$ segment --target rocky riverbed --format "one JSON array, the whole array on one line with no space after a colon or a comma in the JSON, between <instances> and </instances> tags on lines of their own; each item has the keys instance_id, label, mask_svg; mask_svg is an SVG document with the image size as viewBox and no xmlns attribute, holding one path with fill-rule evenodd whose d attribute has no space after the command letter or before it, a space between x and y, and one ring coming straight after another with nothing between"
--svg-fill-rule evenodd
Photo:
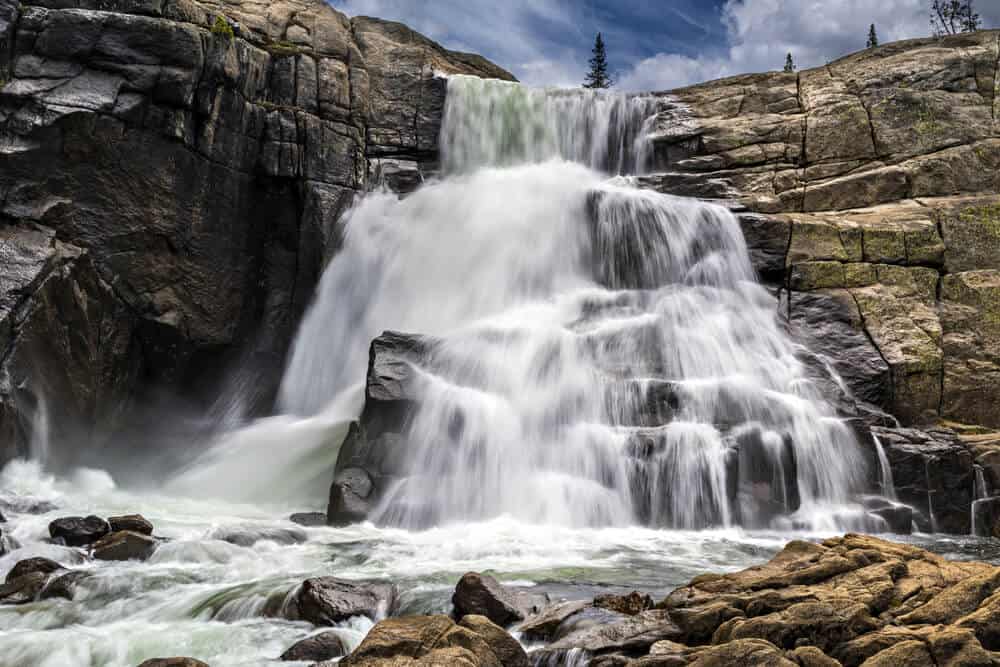
<instances>
[{"instance_id":1,"label":"rocky riverbed","mask_svg":"<svg viewBox=\"0 0 1000 667\"><path fill-rule=\"evenodd\" d=\"M901 543L857 535L829 538L729 531L576 530L534 527L503 520L412 533L360 525L344 528L298 525L279 509L180 499L116 489L97 470L78 473L90 479L89 494L79 494L80 480L62 481L25 464L4 474L33 480L33 489L3 496L5 555L1 556L0 653L18 665L91 664L150 667L302 664L383 665L798 665L993 664L997 658L1000 568L1000 550L991 540L911 536ZM143 515L124 513L125 505L141 509Z\"/></svg>"}]
</instances>

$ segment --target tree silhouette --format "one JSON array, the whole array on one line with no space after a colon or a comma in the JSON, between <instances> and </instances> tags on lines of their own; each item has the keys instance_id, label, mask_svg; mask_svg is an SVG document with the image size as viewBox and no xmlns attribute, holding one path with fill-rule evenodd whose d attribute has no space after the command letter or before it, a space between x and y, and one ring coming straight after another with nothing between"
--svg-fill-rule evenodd
<instances>
[{"instance_id":1,"label":"tree silhouette","mask_svg":"<svg viewBox=\"0 0 1000 667\"><path fill-rule=\"evenodd\" d=\"M963 32L972 32L978 30L981 26L981 19L979 14L974 10L974 0L932 0L931 4L930 19L932 28L936 36L954 35Z\"/></svg>"},{"instance_id":2,"label":"tree silhouette","mask_svg":"<svg viewBox=\"0 0 1000 667\"><path fill-rule=\"evenodd\" d=\"M867 47L869 49L877 47L879 44L879 42L876 30L875 23L871 24L868 38Z\"/></svg>"},{"instance_id":3,"label":"tree silhouette","mask_svg":"<svg viewBox=\"0 0 1000 667\"><path fill-rule=\"evenodd\" d=\"M593 89L606 89L611 87L614 83L608 72L608 68L605 45L600 31L596 36L591 58L589 62L591 68L587 75L583 87Z\"/></svg>"},{"instance_id":4,"label":"tree silhouette","mask_svg":"<svg viewBox=\"0 0 1000 667\"><path fill-rule=\"evenodd\" d=\"M787 53L786 60L784 68L784 73L791 73L795 71L796 67L791 53Z\"/></svg>"}]
</instances>

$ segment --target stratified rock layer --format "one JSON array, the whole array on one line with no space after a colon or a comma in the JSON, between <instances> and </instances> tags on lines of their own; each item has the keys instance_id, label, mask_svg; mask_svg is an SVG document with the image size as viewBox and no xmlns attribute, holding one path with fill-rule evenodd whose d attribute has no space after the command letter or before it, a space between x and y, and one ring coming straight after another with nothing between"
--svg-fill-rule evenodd
<instances>
[{"instance_id":1,"label":"stratified rock layer","mask_svg":"<svg viewBox=\"0 0 1000 667\"><path fill-rule=\"evenodd\" d=\"M349 19L320 0L249 3L232 1L0 0L0 156L0 256L4 257L0 289L0 461L26 452L33 418L44 402L55 429L53 436L101 435L118 427L128 398L144 386L201 387L236 359L261 373L261 399L266 401L294 327L311 294L325 255L339 245L338 217L357 192L366 189L383 158L409 164L412 170L434 167L445 89L440 72L512 77L478 56L451 52L399 24L366 18ZM234 36L210 29L220 16L233 27Z\"/></svg>"}]
</instances>

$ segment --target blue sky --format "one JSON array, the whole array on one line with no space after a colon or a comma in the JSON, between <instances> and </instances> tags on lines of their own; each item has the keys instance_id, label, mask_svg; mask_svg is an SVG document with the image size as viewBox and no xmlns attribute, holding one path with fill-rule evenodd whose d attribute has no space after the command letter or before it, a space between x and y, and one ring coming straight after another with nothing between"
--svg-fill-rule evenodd
<instances>
[{"instance_id":1,"label":"blue sky","mask_svg":"<svg viewBox=\"0 0 1000 667\"><path fill-rule=\"evenodd\" d=\"M450 48L480 53L513 72L522 81L535 85L578 85L584 76L595 32L602 31L620 88L632 90L666 89L741 72L779 69L790 51L801 67L815 66L865 46L869 23L875 22L883 41L929 35L928 0L330 0L335 7L351 15L369 15L403 22ZM976 5L987 26L1000 27L1000 0L976 0Z\"/></svg>"}]
</instances>

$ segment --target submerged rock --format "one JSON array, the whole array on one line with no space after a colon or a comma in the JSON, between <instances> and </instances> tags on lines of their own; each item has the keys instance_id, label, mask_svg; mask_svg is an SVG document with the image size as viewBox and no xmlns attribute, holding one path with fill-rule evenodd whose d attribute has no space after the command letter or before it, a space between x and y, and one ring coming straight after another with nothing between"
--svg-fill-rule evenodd
<instances>
[{"instance_id":1,"label":"submerged rock","mask_svg":"<svg viewBox=\"0 0 1000 667\"><path fill-rule=\"evenodd\" d=\"M544 608L548 601L544 596L529 593L502 585L492 576L471 572L464 575L457 584L452 599L455 615L459 618L468 615L481 615L500 626L505 627L522 620Z\"/></svg>"},{"instance_id":2,"label":"submerged rock","mask_svg":"<svg viewBox=\"0 0 1000 667\"><path fill-rule=\"evenodd\" d=\"M334 631L325 631L302 640L294 644L281 655L280 659L284 661L323 661L344 656L347 652L347 648L338 633Z\"/></svg>"},{"instance_id":3,"label":"submerged rock","mask_svg":"<svg viewBox=\"0 0 1000 667\"><path fill-rule=\"evenodd\" d=\"M242 547L250 547L261 541L269 541L284 545L298 544L307 541L308 537L305 532L297 528L264 526L259 527L253 526L221 528L212 535L217 539Z\"/></svg>"},{"instance_id":4,"label":"submerged rock","mask_svg":"<svg viewBox=\"0 0 1000 667\"><path fill-rule=\"evenodd\" d=\"M360 646L339 664L343 667L381 667L385 665L461 665L465 667L529 667L528 657L516 640L486 618L473 616L464 618L458 623L445 615L392 618L379 622L368 634Z\"/></svg>"},{"instance_id":5,"label":"submerged rock","mask_svg":"<svg viewBox=\"0 0 1000 667\"><path fill-rule=\"evenodd\" d=\"M156 540L144 534L131 531L124 530L107 535L93 545L93 557L100 560L124 561L129 560L145 560L153 553L157 544Z\"/></svg>"},{"instance_id":6,"label":"submerged rock","mask_svg":"<svg viewBox=\"0 0 1000 667\"><path fill-rule=\"evenodd\" d=\"M138 667L209 667L208 664L194 658L182 657L173 657L171 658L156 658L147 660L141 663Z\"/></svg>"},{"instance_id":7,"label":"submerged rock","mask_svg":"<svg viewBox=\"0 0 1000 667\"><path fill-rule=\"evenodd\" d=\"M63 574L57 574L50 578L43 589L40 594L40 599L61 598L69 600L75 599L78 586L84 580L91 576L89 572L81 571L70 571Z\"/></svg>"},{"instance_id":8,"label":"submerged rock","mask_svg":"<svg viewBox=\"0 0 1000 667\"><path fill-rule=\"evenodd\" d=\"M52 540L60 540L66 545L75 547L86 546L95 542L109 533L111 529L107 521L99 517L91 515L86 517L64 517L53 520L49 525L49 532Z\"/></svg>"},{"instance_id":9,"label":"submerged rock","mask_svg":"<svg viewBox=\"0 0 1000 667\"><path fill-rule=\"evenodd\" d=\"M143 515L134 514L128 515L109 517L108 520L111 532L130 531L146 535L152 535L153 531L153 526Z\"/></svg>"},{"instance_id":10,"label":"submerged rock","mask_svg":"<svg viewBox=\"0 0 1000 667\"><path fill-rule=\"evenodd\" d=\"M304 580L296 597L298 617L317 625L333 625L355 616L365 616L375 621L387 615L395 608L398 592L396 586L392 584L369 583L330 577L320 577Z\"/></svg>"},{"instance_id":11,"label":"submerged rock","mask_svg":"<svg viewBox=\"0 0 1000 667\"><path fill-rule=\"evenodd\" d=\"M303 512L299 513L294 513L288 517L290 521L299 525L307 527L324 526L327 522L327 514L320 512Z\"/></svg>"}]
</instances>

